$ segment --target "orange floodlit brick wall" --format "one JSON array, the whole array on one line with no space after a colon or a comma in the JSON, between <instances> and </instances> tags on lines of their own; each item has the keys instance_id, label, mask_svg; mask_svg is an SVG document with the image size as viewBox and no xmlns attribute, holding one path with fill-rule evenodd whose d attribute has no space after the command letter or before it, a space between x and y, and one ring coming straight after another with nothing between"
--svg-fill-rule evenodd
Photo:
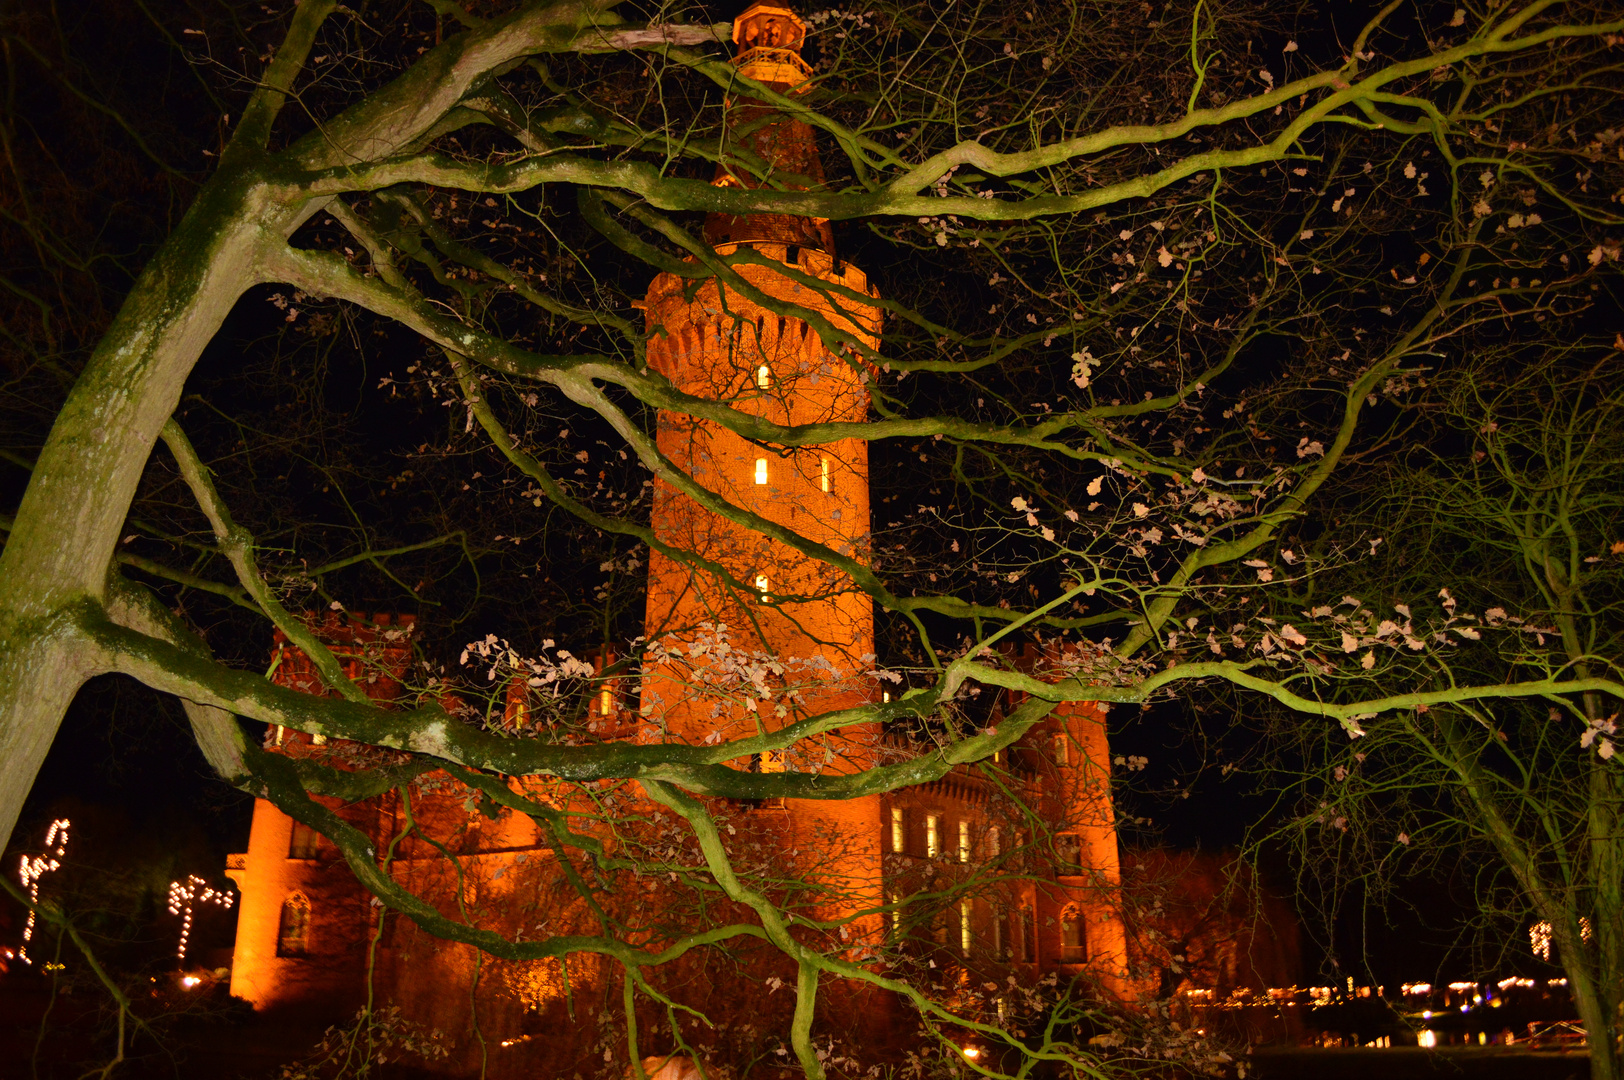
<instances>
[{"instance_id":1,"label":"orange floodlit brick wall","mask_svg":"<svg viewBox=\"0 0 1624 1080\"><path fill-rule=\"evenodd\" d=\"M262 798L255 801L248 852L232 856L227 872L241 893L231 980L231 993L261 1008L321 1003L321 1007L360 1001L369 904L367 895L330 844ZM329 645L350 677L377 701L392 701L401 691L399 680L410 660L409 637L416 623L413 616L329 614L311 628ZM327 694L310 660L277 630L274 641L272 681L301 692ZM322 743L304 734L274 727L267 731L267 746L295 756L314 753ZM370 833L376 829L377 808L369 803L345 810L347 818Z\"/></svg>"}]
</instances>

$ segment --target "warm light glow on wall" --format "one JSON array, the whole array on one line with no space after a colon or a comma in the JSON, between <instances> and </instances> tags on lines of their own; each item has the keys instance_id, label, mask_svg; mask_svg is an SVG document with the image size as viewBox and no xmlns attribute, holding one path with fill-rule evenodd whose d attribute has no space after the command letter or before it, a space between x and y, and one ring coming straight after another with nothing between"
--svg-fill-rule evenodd
<instances>
[{"instance_id":1,"label":"warm light glow on wall","mask_svg":"<svg viewBox=\"0 0 1624 1080\"><path fill-rule=\"evenodd\" d=\"M182 929L176 956L183 962L186 957L193 920L193 910L195 905L211 903L228 910L233 906L234 898L230 893L214 889L203 879L195 875L190 875L185 883L177 881L171 883L168 896L168 912L182 917Z\"/></svg>"},{"instance_id":2,"label":"warm light glow on wall","mask_svg":"<svg viewBox=\"0 0 1624 1080\"><path fill-rule=\"evenodd\" d=\"M20 882L29 894L30 902L37 905L39 893L39 879L48 873L60 868L60 860L65 854L71 822L67 819L55 819L50 826L45 839L46 854L31 858L27 856L22 856L19 871ZM31 909L28 914L17 956L25 963L32 964L32 959L28 956L27 947L36 924L36 913Z\"/></svg>"},{"instance_id":3,"label":"warm light glow on wall","mask_svg":"<svg viewBox=\"0 0 1624 1080\"><path fill-rule=\"evenodd\" d=\"M755 460L754 483L757 485L766 485L768 482L768 464L766 458L759 458Z\"/></svg>"}]
</instances>

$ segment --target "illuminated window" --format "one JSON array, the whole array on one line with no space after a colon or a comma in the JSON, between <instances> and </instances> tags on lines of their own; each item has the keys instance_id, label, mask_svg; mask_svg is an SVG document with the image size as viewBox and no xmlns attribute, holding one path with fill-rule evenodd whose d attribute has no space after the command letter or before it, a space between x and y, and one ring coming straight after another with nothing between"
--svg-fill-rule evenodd
<instances>
[{"instance_id":1,"label":"illuminated window","mask_svg":"<svg viewBox=\"0 0 1624 1080\"><path fill-rule=\"evenodd\" d=\"M891 850L895 853L903 853L905 846L905 827L904 810L900 807L891 807Z\"/></svg>"},{"instance_id":2,"label":"illuminated window","mask_svg":"<svg viewBox=\"0 0 1624 1080\"><path fill-rule=\"evenodd\" d=\"M772 375L770 367L766 364L762 364L757 368L756 375L756 386L761 389L766 389L770 387L772 379Z\"/></svg>"},{"instance_id":3,"label":"illuminated window","mask_svg":"<svg viewBox=\"0 0 1624 1080\"><path fill-rule=\"evenodd\" d=\"M820 483L821 491L826 493L830 491L830 462L828 456L824 456L820 458Z\"/></svg>"},{"instance_id":4,"label":"illuminated window","mask_svg":"<svg viewBox=\"0 0 1624 1080\"><path fill-rule=\"evenodd\" d=\"M289 859L309 860L317 858L319 834L308 825L295 821L291 833L288 855Z\"/></svg>"},{"instance_id":5,"label":"illuminated window","mask_svg":"<svg viewBox=\"0 0 1624 1080\"><path fill-rule=\"evenodd\" d=\"M940 832L940 815L931 814L926 817L926 855L930 858L937 858L941 855Z\"/></svg>"},{"instance_id":6,"label":"illuminated window","mask_svg":"<svg viewBox=\"0 0 1624 1080\"><path fill-rule=\"evenodd\" d=\"M1036 921L1031 901L1023 901L1018 912L1016 931L1016 959L1022 962L1036 962L1037 957L1036 942Z\"/></svg>"},{"instance_id":7,"label":"illuminated window","mask_svg":"<svg viewBox=\"0 0 1624 1080\"><path fill-rule=\"evenodd\" d=\"M769 594L770 583L767 575L762 574L755 577L755 587L760 599L761 603L771 603L771 598Z\"/></svg>"},{"instance_id":8,"label":"illuminated window","mask_svg":"<svg viewBox=\"0 0 1624 1080\"><path fill-rule=\"evenodd\" d=\"M605 688L600 691L599 700L599 713L603 716L609 716L614 711L613 704L613 695L611 689Z\"/></svg>"},{"instance_id":9,"label":"illuminated window","mask_svg":"<svg viewBox=\"0 0 1624 1080\"><path fill-rule=\"evenodd\" d=\"M760 458L755 460L754 483L757 485L766 485L768 482L768 464L766 458Z\"/></svg>"},{"instance_id":10,"label":"illuminated window","mask_svg":"<svg viewBox=\"0 0 1624 1080\"><path fill-rule=\"evenodd\" d=\"M972 944L971 902L967 899L961 901L959 908L960 936L960 946L961 954L967 957L970 953Z\"/></svg>"},{"instance_id":11,"label":"illuminated window","mask_svg":"<svg viewBox=\"0 0 1624 1080\"><path fill-rule=\"evenodd\" d=\"M968 863L970 859L971 847L970 822L961 820L958 824L958 854L960 863Z\"/></svg>"},{"instance_id":12,"label":"illuminated window","mask_svg":"<svg viewBox=\"0 0 1624 1080\"><path fill-rule=\"evenodd\" d=\"M891 906L891 925L894 932L900 930L902 914L900 896L895 892L889 893L889 902Z\"/></svg>"},{"instance_id":13,"label":"illuminated window","mask_svg":"<svg viewBox=\"0 0 1624 1080\"><path fill-rule=\"evenodd\" d=\"M882 704L886 704L890 703L891 697L890 693L887 690L882 693Z\"/></svg>"},{"instance_id":14,"label":"illuminated window","mask_svg":"<svg viewBox=\"0 0 1624 1080\"><path fill-rule=\"evenodd\" d=\"M1086 939L1078 908L1068 906L1062 914L1060 926L1061 934L1061 961L1065 963L1082 963L1087 961Z\"/></svg>"},{"instance_id":15,"label":"illuminated window","mask_svg":"<svg viewBox=\"0 0 1624 1080\"><path fill-rule=\"evenodd\" d=\"M279 921L277 955L282 957L307 955L308 950L308 935L310 911L310 901L301 893L295 892L288 897L282 906Z\"/></svg>"}]
</instances>

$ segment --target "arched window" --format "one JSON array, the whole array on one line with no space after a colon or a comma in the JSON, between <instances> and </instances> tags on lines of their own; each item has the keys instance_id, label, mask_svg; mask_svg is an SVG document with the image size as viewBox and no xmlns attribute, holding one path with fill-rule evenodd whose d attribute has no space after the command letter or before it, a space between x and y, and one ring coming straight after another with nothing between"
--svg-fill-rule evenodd
<instances>
[{"instance_id":1,"label":"arched window","mask_svg":"<svg viewBox=\"0 0 1624 1080\"><path fill-rule=\"evenodd\" d=\"M1074 904L1066 907L1062 913L1060 923L1061 940L1060 945L1061 963L1084 963L1088 960L1086 935L1079 909Z\"/></svg>"},{"instance_id":2,"label":"arched window","mask_svg":"<svg viewBox=\"0 0 1624 1080\"><path fill-rule=\"evenodd\" d=\"M308 953L308 939L310 912L310 902L303 893L295 892L286 899L281 909L278 934L277 955L282 957L303 956Z\"/></svg>"},{"instance_id":3,"label":"arched window","mask_svg":"<svg viewBox=\"0 0 1624 1080\"><path fill-rule=\"evenodd\" d=\"M1062 833L1055 836L1055 848L1057 856L1058 872L1063 875L1082 875L1082 846L1080 836L1072 833Z\"/></svg>"}]
</instances>

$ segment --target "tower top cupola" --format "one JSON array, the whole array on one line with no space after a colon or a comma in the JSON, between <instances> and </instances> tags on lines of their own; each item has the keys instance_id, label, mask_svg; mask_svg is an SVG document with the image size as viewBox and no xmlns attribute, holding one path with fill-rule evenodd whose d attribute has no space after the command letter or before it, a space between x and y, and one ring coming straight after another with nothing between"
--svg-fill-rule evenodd
<instances>
[{"instance_id":1,"label":"tower top cupola","mask_svg":"<svg viewBox=\"0 0 1624 1080\"><path fill-rule=\"evenodd\" d=\"M797 190L819 189L825 180L811 126L754 98L729 98L728 140L723 143L756 157L770 179L767 185ZM799 53L806 36L806 24L789 7L767 2L756 2L733 21L732 39L739 48L733 64L738 73L784 95L808 85L813 70ZM770 242L792 248L806 247L833 254L833 234L827 220L778 214L732 215L714 211L706 217L705 236L712 244ZM719 164L713 183L719 186L762 187L758 169L740 169L725 161Z\"/></svg>"},{"instance_id":2,"label":"tower top cupola","mask_svg":"<svg viewBox=\"0 0 1624 1080\"><path fill-rule=\"evenodd\" d=\"M739 49L734 62L740 74L759 82L790 87L805 82L812 72L799 53L805 38L805 23L791 9L775 4L757 1L733 21L732 39Z\"/></svg>"}]
</instances>

